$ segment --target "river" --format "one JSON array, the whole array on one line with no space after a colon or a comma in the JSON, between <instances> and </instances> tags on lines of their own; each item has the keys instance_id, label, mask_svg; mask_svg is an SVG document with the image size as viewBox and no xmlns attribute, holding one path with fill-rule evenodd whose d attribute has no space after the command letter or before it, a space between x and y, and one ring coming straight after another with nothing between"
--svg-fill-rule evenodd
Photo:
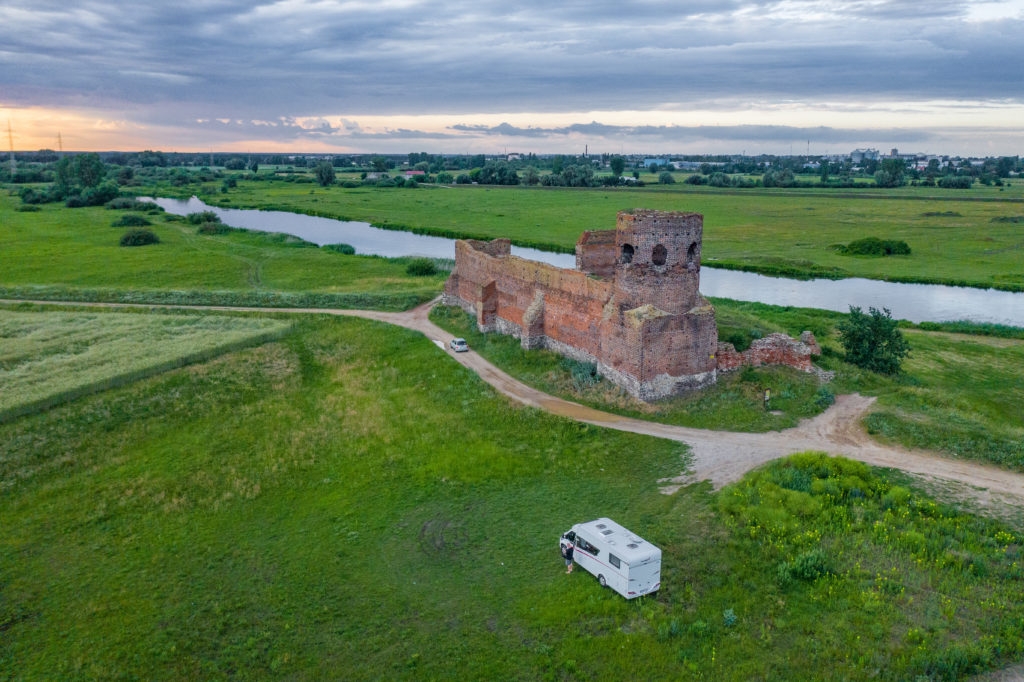
<instances>
[{"instance_id":1,"label":"river","mask_svg":"<svg viewBox=\"0 0 1024 682\"><path fill-rule=\"evenodd\" d=\"M862 278L798 280L716 268L702 264L700 290L707 296L759 302L777 305L817 308L846 312L850 306L888 308L894 317L914 322L959 320L1024 326L1024 293L941 285L896 283ZM213 211L227 225L260 231L288 233L317 244L347 243L353 246L359 254L389 256L419 256L454 259L454 239L377 228L366 222L342 221L287 212L224 208L207 205L195 196L188 200L161 198L152 199L169 213L181 215L202 211ZM568 268L575 268L575 256L513 246L513 255Z\"/></svg>"}]
</instances>

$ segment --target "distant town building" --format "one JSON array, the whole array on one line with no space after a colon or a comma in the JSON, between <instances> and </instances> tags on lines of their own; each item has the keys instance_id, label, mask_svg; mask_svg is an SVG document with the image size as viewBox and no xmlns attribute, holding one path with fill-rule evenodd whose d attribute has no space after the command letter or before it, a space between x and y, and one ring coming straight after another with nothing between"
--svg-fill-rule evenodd
<instances>
[{"instance_id":1,"label":"distant town building","mask_svg":"<svg viewBox=\"0 0 1024 682\"><path fill-rule=\"evenodd\" d=\"M866 149L855 149L850 155L851 161L856 164L868 160L878 160L880 155L878 149L868 148Z\"/></svg>"},{"instance_id":2,"label":"distant town building","mask_svg":"<svg viewBox=\"0 0 1024 682\"><path fill-rule=\"evenodd\" d=\"M644 167L648 168L655 165L660 166L669 165L669 159L649 158L644 158Z\"/></svg>"}]
</instances>

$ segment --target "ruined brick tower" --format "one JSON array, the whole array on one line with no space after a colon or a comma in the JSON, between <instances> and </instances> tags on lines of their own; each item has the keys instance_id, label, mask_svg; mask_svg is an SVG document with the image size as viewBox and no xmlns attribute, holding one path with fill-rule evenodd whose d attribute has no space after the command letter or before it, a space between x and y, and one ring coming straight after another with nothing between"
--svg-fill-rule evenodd
<instances>
[{"instance_id":1,"label":"ruined brick tower","mask_svg":"<svg viewBox=\"0 0 1024 682\"><path fill-rule=\"evenodd\" d=\"M445 287L445 302L476 314L480 329L516 335L525 348L547 348L579 360L595 363L600 373L642 400L655 400L716 382L717 329L712 306L699 293L702 218L700 214L636 210L618 213L616 230L584 232L576 246L577 270L568 270L511 256L509 240L480 241L460 239L456 244L456 266Z\"/></svg>"},{"instance_id":2,"label":"ruined brick tower","mask_svg":"<svg viewBox=\"0 0 1024 682\"><path fill-rule=\"evenodd\" d=\"M713 309L699 291L700 260L703 220L701 214L640 210L618 213L616 231L584 233L577 246L577 267L582 271L612 279L612 297L604 306L601 329L600 372L643 400L653 400L714 383L716 379L717 328Z\"/></svg>"}]
</instances>

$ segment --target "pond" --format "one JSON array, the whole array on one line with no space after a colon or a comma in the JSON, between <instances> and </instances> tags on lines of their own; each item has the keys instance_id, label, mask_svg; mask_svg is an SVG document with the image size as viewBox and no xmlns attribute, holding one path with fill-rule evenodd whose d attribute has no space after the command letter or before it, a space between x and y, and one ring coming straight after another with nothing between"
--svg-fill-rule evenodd
<instances>
[{"instance_id":1,"label":"pond","mask_svg":"<svg viewBox=\"0 0 1024 682\"><path fill-rule=\"evenodd\" d=\"M849 306L888 308L894 317L915 322L958 320L1024 326L1024 293L940 285L894 283L861 278L797 280L715 268L706 264L701 267L701 291L707 296L759 302L771 304L817 308L846 312ZM338 243L351 244L359 254L389 256L420 256L454 259L454 239L377 228L366 222L342 221L287 212L222 208L208 205L195 197L188 200L162 198L152 199L169 213L181 215L202 211L214 211L225 224L253 230L288 233L319 245ZM518 256L568 268L575 267L575 256L513 246L511 251Z\"/></svg>"}]
</instances>

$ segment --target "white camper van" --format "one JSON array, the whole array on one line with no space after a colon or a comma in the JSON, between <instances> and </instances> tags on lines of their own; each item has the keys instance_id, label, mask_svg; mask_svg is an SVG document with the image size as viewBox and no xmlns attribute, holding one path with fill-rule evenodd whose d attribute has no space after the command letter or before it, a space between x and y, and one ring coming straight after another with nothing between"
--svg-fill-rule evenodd
<instances>
[{"instance_id":1,"label":"white camper van","mask_svg":"<svg viewBox=\"0 0 1024 682\"><path fill-rule=\"evenodd\" d=\"M574 547L573 561L596 576L602 587L610 587L625 598L630 599L657 591L660 585L661 550L608 518L600 518L592 521L575 525L561 537L560 548L564 558L571 543Z\"/></svg>"}]
</instances>

